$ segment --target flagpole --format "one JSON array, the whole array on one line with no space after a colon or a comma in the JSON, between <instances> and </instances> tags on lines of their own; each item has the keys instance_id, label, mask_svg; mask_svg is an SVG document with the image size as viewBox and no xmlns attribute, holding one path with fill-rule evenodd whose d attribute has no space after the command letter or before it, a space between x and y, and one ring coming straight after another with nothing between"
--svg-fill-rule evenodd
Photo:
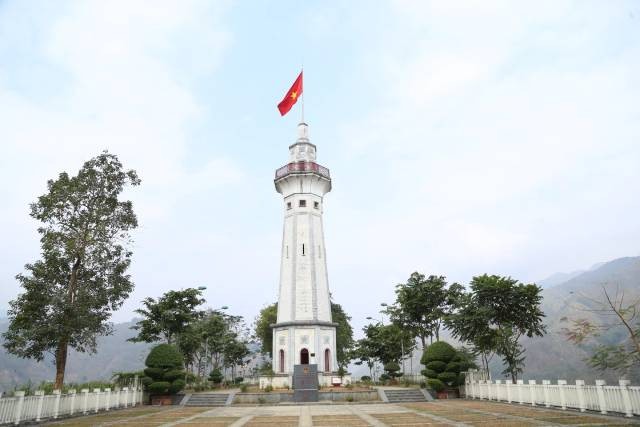
<instances>
[{"instance_id":1,"label":"flagpole","mask_svg":"<svg viewBox=\"0 0 640 427\"><path fill-rule=\"evenodd\" d=\"M302 80L302 93L301 98L302 96L301 105L301 123L304 123L304 83L303 64L301 68Z\"/></svg>"}]
</instances>

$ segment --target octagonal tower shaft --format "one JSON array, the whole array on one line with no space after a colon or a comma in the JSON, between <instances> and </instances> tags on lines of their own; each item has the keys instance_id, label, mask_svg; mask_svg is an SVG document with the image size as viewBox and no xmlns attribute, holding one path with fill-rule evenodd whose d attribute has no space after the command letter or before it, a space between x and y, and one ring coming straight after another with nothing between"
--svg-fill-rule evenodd
<instances>
[{"instance_id":1,"label":"octagonal tower shaft","mask_svg":"<svg viewBox=\"0 0 640 427\"><path fill-rule=\"evenodd\" d=\"M282 246L277 322L274 326L274 372L292 373L294 364L317 363L319 371L328 372L337 370L335 346L335 326L332 322L322 216L324 195L331 190L331 180L328 169L316 163L316 147L309 142L308 127L305 123L298 124L298 139L289 147L290 155L289 163L276 171L274 183L277 191L284 197L284 222Z\"/></svg>"}]
</instances>

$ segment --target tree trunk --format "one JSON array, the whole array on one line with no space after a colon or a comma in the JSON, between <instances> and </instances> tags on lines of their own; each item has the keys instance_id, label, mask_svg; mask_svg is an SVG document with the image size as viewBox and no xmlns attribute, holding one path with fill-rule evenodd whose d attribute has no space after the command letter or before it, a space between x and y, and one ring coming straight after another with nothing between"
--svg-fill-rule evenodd
<instances>
[{"instance_id":1,"label":"tree trunk","mask_svg":"<svg viewBox=\"0 0 640 427\"><path fill-rule=\"evenodd\" d=\"M56 350L55 358L56 366L56 373L54 389L61 390L64 383L64 378L67 358L68 350L68 339L65 337L58 342L58 346Z\"/></svg>"}]
</instances>

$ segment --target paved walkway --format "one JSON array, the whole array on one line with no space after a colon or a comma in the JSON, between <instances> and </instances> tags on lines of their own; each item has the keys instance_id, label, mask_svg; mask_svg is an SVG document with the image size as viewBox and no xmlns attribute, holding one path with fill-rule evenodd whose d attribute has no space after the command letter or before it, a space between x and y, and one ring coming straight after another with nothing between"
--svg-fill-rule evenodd
<instances>
[{"instance_id":1,"label":"paved walkway","mask_svg":"<svg viewBox=\"0 0 640 427\"><path fill-rule=\"evenodd\" d=\"M100 426L168 427L173 426L202 427L206 426L251 427L345 427L383 426L406 427L429 426L478 426L493 427L526 426L559 426L563 425L588 426L640 425L640 418L628 419L620 417L610 417L593 414L483 401L461 400L397 404L339 404L252 406L234 406L210 408L187 408L183 407L157 408L145 407L71 419L50 424L79 427Z\"/></svg>"}]
</instances>

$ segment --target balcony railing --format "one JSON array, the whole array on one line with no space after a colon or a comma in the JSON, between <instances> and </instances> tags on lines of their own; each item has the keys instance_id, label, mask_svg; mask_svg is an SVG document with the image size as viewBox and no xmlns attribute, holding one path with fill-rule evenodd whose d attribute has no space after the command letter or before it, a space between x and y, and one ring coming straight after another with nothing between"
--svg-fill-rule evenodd
<instances>
[{"instance_id":1,"label":"balcony railing","mask_svg":"<svg viewBox=\"0 0 640 427\"><path fill-rule=\"evenodd\" d=\"M303 173L312 172L317 173L324 177L330 179L329 169L322 166L318 164L313 162L308 162L300 161L290 163L278 169L275 174L275 179L278 179L288 174L293 173Z\"/></svg>"}]
</instances>

